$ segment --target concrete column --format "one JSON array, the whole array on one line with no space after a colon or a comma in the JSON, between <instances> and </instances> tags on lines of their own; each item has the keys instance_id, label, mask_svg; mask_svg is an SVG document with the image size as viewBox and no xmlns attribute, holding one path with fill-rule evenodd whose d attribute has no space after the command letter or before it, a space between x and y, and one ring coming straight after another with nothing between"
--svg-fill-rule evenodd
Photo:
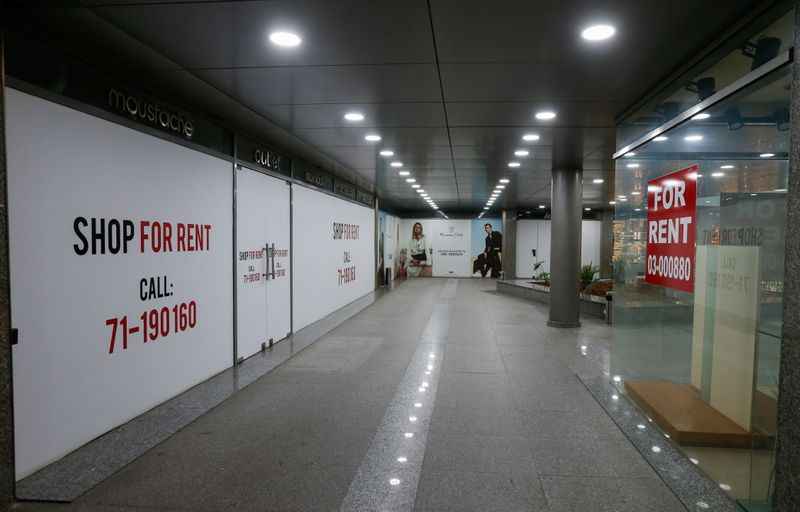
<instances>
[{"instance_id":1,"label":"concrete column","mask_svg":"<svg viewBox=\"0 0 800 512\"><path fill-rule=\"evenodd\" d=\"M783 337L781 347L775 480L773 511L780 512L796 511L800 500L800 175L797 170L800 165L800 81L800 63L796 58L793 64L791 106L791 135L789 159L789 174L786 234L784 286ZM800 0L795 0L795 49L800 43Z\"/></svg>"},{"instance_id":2,"label":"concrete column","mask_svg":"<svg viewBox=\"0 0 800 512\"><path fill-rule=\"evenodd\" d=\"M0 510L5 510L9 508L14 498L15 470L14 456L13 403L11 361L12 352L11 341L11 326L9 272L9 257L7 211L7 182L5 140L5 117L4 90L5 84L4 47L2 35L0 32Z\"/></svg>"},{"instance_id":3,"label":"concrete column","mask_svg":"<svg viewBox=\"0 0 800 512\"><path fill-rule=\"evenodd\" d=\"M516 278L516 240L517 214L517 210L502 210L502 266L507 278Z\"/></svg>"},{"instance_id":4,"label":"concrete column","mask_svg":"<svg viewBox=\"0 0 800 512\"><path fill-rule=\"evenodd\" d=\"M582 209L582 169L553 169L552 174L551 210L550 298L550 304L548 325L555 327L580 327L580 304L579 300L580 282Z\"/></svg>"}]
</instances>

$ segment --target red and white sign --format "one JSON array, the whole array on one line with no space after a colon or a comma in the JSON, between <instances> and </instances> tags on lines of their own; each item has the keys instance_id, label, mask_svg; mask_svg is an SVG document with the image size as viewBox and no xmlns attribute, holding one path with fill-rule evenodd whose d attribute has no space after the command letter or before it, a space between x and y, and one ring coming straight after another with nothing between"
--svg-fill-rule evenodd
<instances>
[{"instance_id":1,"label":"red and white sign","mask_svg":"<svg viewBox=\"0 0 800 512\"><path fill-rule=\"evenodd\" d=\"M646 261L645 282L689 292L693 292L694 274L697 166L692 166L648 181L648 201Z\"/></svg>"}]
</instances>

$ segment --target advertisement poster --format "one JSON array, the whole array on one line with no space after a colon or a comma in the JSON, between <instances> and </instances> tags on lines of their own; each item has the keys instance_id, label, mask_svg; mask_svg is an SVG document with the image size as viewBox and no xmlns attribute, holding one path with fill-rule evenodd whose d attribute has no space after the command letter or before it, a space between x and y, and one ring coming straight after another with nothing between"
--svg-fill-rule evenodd
<instances>
[{"instance_id":1,"label":"advertisement poster","mask_svg":"<svg viewBox=\"0 0 800 512\"><path fill-rule=\"evenodd\" d=\"M385 276L387 245L387 216L386 212L380 211L378 213L378 241L376 268L376 282L378 286L384 285L386 280Z\"/></svg>"},{"instance_id":2,"label":"advertisement poster","mask_svg":"<svg viewBox=\"0 0 800 512\"><path fill-rule=\"evenodd\" d=\"M499 273L502 269L502 221L498 219L476 219L471 222L471 245L472 277L499 277Z\"/></svg>"},{"instance_id":3,"label":"advertisement poster","mask_svg":"<svg viewBox=\"0 0 800 512\"><path fill-rule=\"evenodd\" d=\"M467 277L471 276L470 235L471 220L450 220L433 220L434 235L433 240L434 244L433 251L436 264L433 270L433 277Z\"/></svg>"},{"instance_id":4,"label":"advertisement poster","mask_svg":"<svg viewBox=\"0 0 800 512\"><path fill-rule=\"evenodd\" d=\"M697 165L686 168L648 181L647 235L645 281L654 284L687 292L692 292L694 288L694 267L695 245Z\"/></svg>"},{"instance_id":5,"label":"advertisement poster","mask_svg":"<svg viewBox=\"0 0 800 512\"><path fill-rule=\"evenodd\" d=\"M395 264L396 268L396 276L403 277L432 277L434 268L434 245L433 241L437 220L426 220L402 219L400 224L398 249L398 258Z\"/></svg>"},{"instance_id":6,"label":"advertisement poster","mask_svg":"<svg viewBox=\"0 0 800 512\"><path fill-rule=\"evenodd\" d=\"M19 343L13 347L16 462L16 477L23 477L230 366L233 336L233 311L231 263L232 233L232 167L230 163L11 89L6 89L8 140L12 323L19 333Z\"/></svg>"}]
</instances>

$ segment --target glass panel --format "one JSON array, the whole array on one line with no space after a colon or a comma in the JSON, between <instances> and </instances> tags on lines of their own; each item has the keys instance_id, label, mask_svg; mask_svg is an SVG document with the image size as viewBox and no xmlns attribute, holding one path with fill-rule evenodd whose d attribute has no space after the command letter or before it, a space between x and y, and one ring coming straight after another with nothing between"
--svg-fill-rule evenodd
<instances>
[{"instance_id":1,"label":"glass panel","mask_svg":"<svg viewBox=\"0 0 800 512\"><path fill-rule=\"evenodd\" d=\"M753 84L708 111L706 119L691 120L617 160L614 265L614 319L611 368L621 390L629 395L693 460L747 510L759 510L768 503L773 479L773 449L777 417L778 375L782 317L786 200L788 175L790 76L788 65ZM694 292L689 293L646 283L644 277L646 257L648 181L697 164L696 250Z\"/></svg>"},{"instance_id":2,"label":"glass panel","mask_svg":"<svg viewBox=\"0 0 800 512\"><path fill-rule=\"evenodd\" d=\"M621 148L661 125L747 74L751 71L787 50L793 44L794 10L784 14L764 28L758 29L750 28L737 35L726 43L726 54L717 59L711 58L710 63L705 61L684 78L673 84L625 119L618 127L617 149Z\"/></svg>"}]
</instances>

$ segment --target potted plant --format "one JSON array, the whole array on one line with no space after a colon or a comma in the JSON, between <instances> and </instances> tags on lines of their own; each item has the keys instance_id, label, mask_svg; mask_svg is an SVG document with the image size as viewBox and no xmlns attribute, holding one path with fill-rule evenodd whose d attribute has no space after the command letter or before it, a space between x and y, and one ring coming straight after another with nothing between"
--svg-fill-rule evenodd
<instances>
[{"instance_id":1,"label":"potted plant","mask_svg":"<svg viewBox=\"0 0 800 512\"><path fill-rule=\"evenodd\" d=\"M594 277L600 270L599 266L594 266L592 261L587 265L582 265L580 271L580 281L581 285L580 289L583 291L591 284L594 279Z\"/></svg>"}]
</instances>

